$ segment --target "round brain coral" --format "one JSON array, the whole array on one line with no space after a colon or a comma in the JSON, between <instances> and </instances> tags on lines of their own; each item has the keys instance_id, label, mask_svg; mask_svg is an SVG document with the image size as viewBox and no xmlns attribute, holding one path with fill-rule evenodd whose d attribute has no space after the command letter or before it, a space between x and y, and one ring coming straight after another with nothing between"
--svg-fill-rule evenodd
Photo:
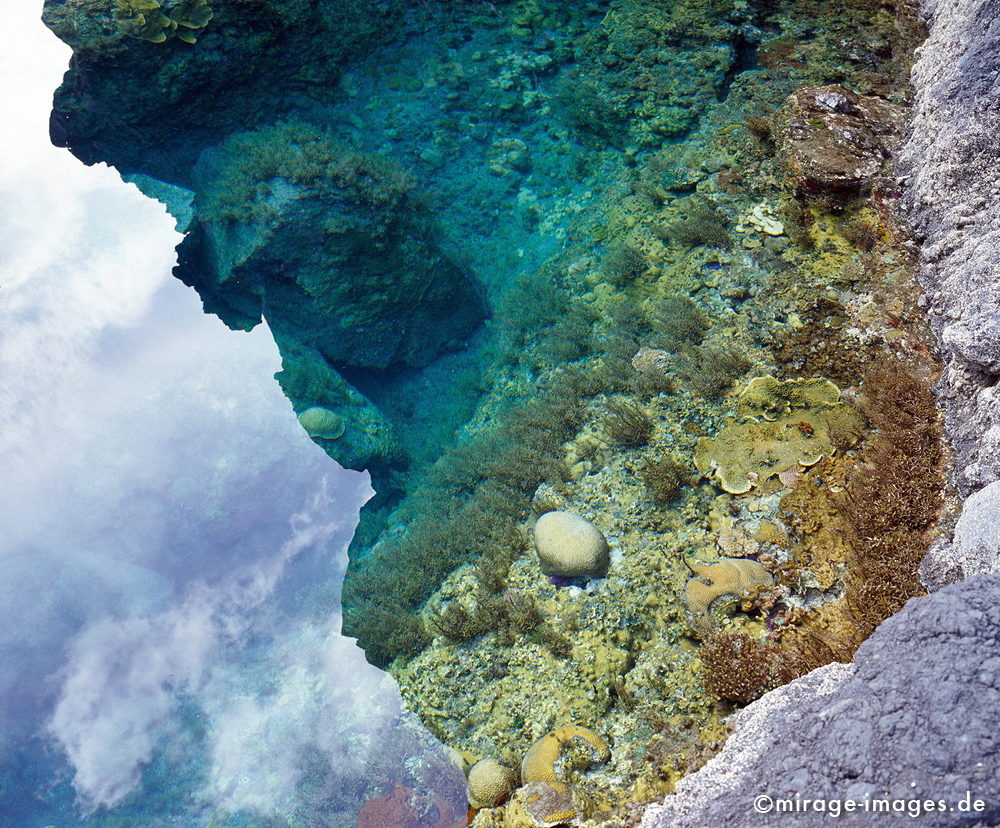
<instances>
[{"instance_id":1,"label":"round brain coral","mask_svg":"<svg viewBox=\"0 0 1000 828\"><path fill-rule=\"evenodd\" d=\"M542 569L547 575L570 578L603 577L606 573L610 562L608 545L601 531L589 521L577 515L563 511L551 511L539 517L534 528L534 543Z\"/></svg>"},{"instance_id":2,"label":"round brain coral","mask_svg":"<svg viewBox=\"0 0 1000 828\"><path fill-rule=\"evenodd\" d=\"M498 804L511 793L515 784L515 779L513 771L491 758L485 758L477 762L470 770L467 781L467 794L470 805L477 809L493 807Z\"/></svg>"},{"instance_id":3,"label":"round brain coral","mask_svg":"<svg viewBox=\"0 0 1000 828\"><path fill-rule=\"evenodd\" d=\"M331 440L339 438L345 432L345 424L343 419L333 411L320 406L313 406L302 411L298 416L299 423L311 437L317 437Z\"/></svg>"}]
</instances>

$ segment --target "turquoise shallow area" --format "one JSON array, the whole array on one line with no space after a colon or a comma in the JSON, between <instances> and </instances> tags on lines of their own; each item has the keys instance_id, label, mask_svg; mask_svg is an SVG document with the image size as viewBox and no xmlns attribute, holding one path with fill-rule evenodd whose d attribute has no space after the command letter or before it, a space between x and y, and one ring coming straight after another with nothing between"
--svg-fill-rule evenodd
<instances>
[{"instance_id":1,"label":"turquoise shallow area","mask_svg":"<svg viewBox=\"0 0 1000 828\"><path fill-rule=\"evenodd\" d=\"M192 412L145 389L108 392L98 414L119 415L131 395L147 403L125 423L104 427L95 455L132 457L107 435L125 434L160 449L137 491L116 492L123 518L106 532L107 507L87 507L88 546L68 519L46 537L21 537L25 585L37 582L46 551L65 572L53 591L109 605L111 618L91 617L70 600L59 645L36 671L53 677L33 720L37 740L0 781L0 811L62 825L355 826L363 803L384 807L397 785L413 792L421 826L463 822L465 805L460 770L400 704L390 667L414 712L467 754L521 748L562 718L604 716L610 732L632 694L654 709L681 687L677 709L693 717L708 705L691 672L667 684L653 662L687 664L692 652L680 597L689 574L680 559L696 546L717 552L706 526L738 518L739 507L689 469L695 442L723 427L727 392L746 377L777 370L779 344L811 374L829 373L812 351L822 316L809 302L821 294L839 321L882 226L873 212L846 240L846 219L858 206L800 199L777 156L782 101L801 85L851 82L864 94L893 89L907 58L884 34L896 24L887 9L736 0L645 0L383 3L190 0L49 1L44 19L77 53L55 101L52 138L88 163L107 161L149 196L166 202L184 234L174 275L196 291L219 339L183 338L170 365L212 367L226 337L278 346L253 362L215 366L231 390L220 396L209 376L186 396L206 404ZM617 579L605 590L545 579L525 549L532 515L559 508L600 511L612 528ZM128 369L133 339L110 334L99 354L107 371ZM523 713L478 691L505 682L525 697ZM154 345L176 332L173 317L138 327ZM112 758L94 746L104 727L129 737ZM538 705L518 668L551 684ZM662 759L699 736L692 718ZM131 379L162 378L163 365L141 363ZM328 460L370 474L374 497L348 473ZM107 565L108 549L133 551L118 568ZM659 795L677 765L642 792ZM615 772L632 773L622 751ZM187 430L159 433L161 420Z\"/></svg>"}]
</instances>

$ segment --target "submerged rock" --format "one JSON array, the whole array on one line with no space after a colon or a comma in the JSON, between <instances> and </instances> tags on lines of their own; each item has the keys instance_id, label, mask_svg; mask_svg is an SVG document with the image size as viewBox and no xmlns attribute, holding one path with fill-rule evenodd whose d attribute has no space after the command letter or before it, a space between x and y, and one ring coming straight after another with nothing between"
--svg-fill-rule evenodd
<instances>
[{"instance_id":1,"label":"submerged rock","mask_svg":"<svg viewBox=\"0 0 1000 828\"><path fill-rule=\"evenodd\" d=\"M796 188L803 196L824 194L838 197L850 197L862 193L886 167L898 144L903 118L902 108L880 98L857 95L838 85L817 87L803 87L790 96L783 110L780 146Z\"/></svg>"},{"instance_id":2,"label":"submerged rock","mask_svg":"<svg viewBox=\"0 0 1000 828\"><path fill-rule=\"evenodd\" d=\"M198 227L182 244L180 272L224 318L264 315L276 334L290 336L302 345L317 348L333 365L377 369L424 366L445 349L461 343L485 316L484 298L475 279L444 254L431 217L415 189L416 180L389 159L358 153L333 140L328 133L302 122L290 122L234 135L205 153L196 170Z\"/></svg>"}]
</instances>

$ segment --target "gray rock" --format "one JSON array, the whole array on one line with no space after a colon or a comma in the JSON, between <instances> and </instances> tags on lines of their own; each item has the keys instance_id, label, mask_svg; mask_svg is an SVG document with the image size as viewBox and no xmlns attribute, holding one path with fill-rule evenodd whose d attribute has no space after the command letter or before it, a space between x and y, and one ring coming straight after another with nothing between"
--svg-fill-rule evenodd
<instances>
[{"instance_id":1,"label":"gray rock","mask_svg":"<svg viewBox=\"0 0 1000 828\"><path fill-rule=\"evenodd\" d=\"M995 86L1000 66L998 5L990 0L960 0L953 4L924 3L923 10L932 27L911 77L916 91L911 132L900 157L908 213L924 247L920 278L929 298L929 313L939 339L945 366L938 388L944 408L948 432L956 452L956 484L965 496L1000 478L1000 412L993 387L1000 376L1000 288L996 276L1000 262L1000 185L996 170L996 138L1000 125Z\"/></svg>"},{"instance_id":2,"label":"gray rock","mask_svg":"<svg viewBox=\"0 0 1000 828\"><path fill-rule=\"evenodd\" d=\"M880 825L887 817L867 809L884 800L905 800L904 808L915 808L914 801L933 800L935 811L922 814L919 825L1000 825L1000 779L995 770L1000 738L994 721L1000 700L1000 574L978 576L909 602L900 613L885 622L859 650L854 665L830 664L761 698L737 715L735 731L719 754L696 773L679 782L675 794L647 810L641 827L705 826L830 825L832 808L842 808L837 825ZM768 797L775 810L765 814L754 809L755 796ZM803 811L777 813L779 799ZM806 800L828 800L823 812ZM844 801L856 800L856 811L848 814ZM939 799L954 811L938 811ZM983 801L982 810L973 810L976 799ZM969 811L959 810L968 795Z\"/></svg>"},{"instance_id":3,"label":"gray rock","mask_svg":"<svg viewBox=\"0 0 1000 828\"><path fill-rule=\"evenodd\" d=\"M924 563L924 569L929 569L935 559L939 559L958 571L959 577L967 578L973 575L1000 572L1000 481L994 481L967 499L955 528L952 542L945 547L932 549Z\"/></svg>"}]
</instances>

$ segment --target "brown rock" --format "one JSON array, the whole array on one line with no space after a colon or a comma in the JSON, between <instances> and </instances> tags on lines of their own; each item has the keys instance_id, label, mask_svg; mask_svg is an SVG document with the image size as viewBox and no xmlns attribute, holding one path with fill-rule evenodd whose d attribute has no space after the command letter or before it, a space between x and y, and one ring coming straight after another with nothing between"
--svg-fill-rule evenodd
<instances>
[{"instance_id":1,"label":"brown rock","mask_svg":"<svg viewBox=\"0 0 1000 828\"><path fill-rule=\"evenodd\" d=\"M791 95L780 113L780 146L798 193L805 196L822 194L845 198L864 193L880 173L884 171L898 144L904 115L900 107L876 97L857 95L838 85L817 87L803 87Z\"/></svg>"}]
</instances>

